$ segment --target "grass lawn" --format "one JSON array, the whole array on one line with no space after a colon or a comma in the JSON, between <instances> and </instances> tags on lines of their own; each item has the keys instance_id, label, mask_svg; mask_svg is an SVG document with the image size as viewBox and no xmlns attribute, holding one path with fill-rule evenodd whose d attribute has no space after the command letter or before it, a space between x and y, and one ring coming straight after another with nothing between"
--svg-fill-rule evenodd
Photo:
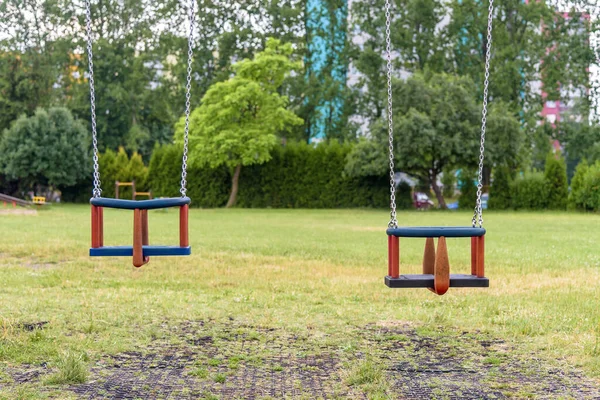
<instances>
[{"instance_id":1,"label":"grass lawn","mask_svg":"<svg viewBox=\"0 0 600 400\"><path fill-rule=\"evenodd\" d=\"M382 283L387 270L387 212L363 210L190 210L191 258L156 258L140 269L134 269L129 258L88 258L90 212L88 206L51 206L35 215L0 215L0 398L119 398L118 392L147 398L600 398L600 216L563 213L486 213L486 274L490 279L490 289L452 289L441 298L426 290L391 290ZM150 243L177 244L178 211L150 211ZM132 212L105 210L105 245L131 244ZM400 225L466 225L472 216L468 213L409 212L399 214ZM402 273L419 273L424 239L401 239ZM452 272L470 272L470 240L448 239Z\"/></svg>"}]
</instances>

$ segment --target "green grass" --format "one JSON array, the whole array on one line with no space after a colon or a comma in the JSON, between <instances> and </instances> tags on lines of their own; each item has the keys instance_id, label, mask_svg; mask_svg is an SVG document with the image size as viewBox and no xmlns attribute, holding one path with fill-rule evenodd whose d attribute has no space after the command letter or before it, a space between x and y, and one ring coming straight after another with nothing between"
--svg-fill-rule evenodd
<instances>
[{"instance_id":1,"label":"green grass","mask_svg":"<svg viewBox=\"0 0 600 400\"><path fill-rule=\"evenodd\" d=\"M86 382L88 373L83 356L70 352L61 355L56 363L57 372L49 377L46 382L51 385L73 384L84 383Z\"/></svg>"},{"instance_id":2,"label":"green grass","mask_svg":"<svg viewBox=\"0 0 600 400\"><path fill-rule=\"evenodd\" d=\"M0 215L0 362L11 364L49 362L62 377L56 382L77 382L72 373L83 360L69 364L62 354L86 354L92 360L159 340L175 340L160 327L164 321L212 320L223 321L232 318L253 327L265 326L329 337L330 342L350 351L360 344L344 333L349 325L356 328L374 323L383 325L401 321L412 323L427 335L440 326L472 332L480 331L518 345L524 353L535 352L547 359L563 359L594 377L600 377L600 215L560 213L486 213L486 274L492 283L490 289L453 289L440 298L425 290L390 290L382 282L387 270L387 246L385 232L389 214L385 211L345 210L192 210L190 217L192 256L185 258L155 258L140 270L132 268L130 259L88 258L90 207L62 205L40 211L37 216ZM125 211L105 210L105 245L131 244L133 215ZM177 244L178 214L174 209L167 212L150 212L150 242L160 244ZM469 225L470 213L405 212L398 215L401 225ZM402 273L418 273L424 246L423 240L401 240ZM470 271L469 240L455 239L448 241L452 272ZM22 323L50 321L44 330L29 332L19 328ZM246 340L265 341L264 332L248 331ZM486 363L495 365L503 360L489 358ZM219 365L222 360L209 360L208 365ZM201 365L197 373L206 374Z\"/></svg>"}]
</instances>

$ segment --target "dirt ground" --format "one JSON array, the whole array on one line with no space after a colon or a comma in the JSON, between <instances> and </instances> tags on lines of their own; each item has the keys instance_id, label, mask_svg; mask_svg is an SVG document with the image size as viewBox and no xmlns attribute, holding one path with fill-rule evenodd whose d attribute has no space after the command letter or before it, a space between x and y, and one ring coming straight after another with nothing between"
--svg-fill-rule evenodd
<instances>
[{"instance_id":1,"label":"dirt ground","mask_svg":"<svg viewBox=\"0 0 600 400\"><path fill-rule=\"evenodd\" d=\"M362 399L390 398L395 399L600 399L600 385L560 361L550 362L540 359L534 354L524 354L505 341L489 337L478 332L461 332L440 328L430 329L416 328L402 322L375 324L361 328L349 327L348 332L332 335L317 333L299 334L278 329L248 326L232 320L224 321L194 321L179 325L163 324L150 344L131 352L104 356L90 365L90 375L87 383L59 387L83 399ZM13 380L0 386L41 382L52 370L47 364L9 366L3 371ZM40 390L52 394L54 387L40 384ZM44 329L45 324L32 324L31 329ZM348 340L339 340L347 334Z\"/></svg>"}]
</instances>

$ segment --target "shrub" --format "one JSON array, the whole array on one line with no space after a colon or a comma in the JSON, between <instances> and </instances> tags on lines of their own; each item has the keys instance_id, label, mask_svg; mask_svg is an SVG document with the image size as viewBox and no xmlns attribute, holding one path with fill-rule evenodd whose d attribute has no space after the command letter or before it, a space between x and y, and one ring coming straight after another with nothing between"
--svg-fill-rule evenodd
<instances>
[{"instance_id":1,"label":"shrub","mask_svg":"<svg viewBox=\"0 0 600 400\"><path fill-rule=\"evenodd\" d=\"M475 182L476 180L474 171L461 170L459 175L460 189L460 194L458 202L459 209L470 209L475 207L477 198L477 187Z\"/></svg>"},{"instance_id":2,"label":"shrub","mask_svg":"<svg viewBox=\"0 0 600 400\"><path fill-rule=\"evenodd\" d=\"M494 172L492 185L490 189L490 196L488 205L490 209L505 210L512 207L512 199L511 186L512 178L510 170L508 166L498 166Z\"/></svg>"},{"instance_id":3,"label":"shrub","mask_svg":"<svg viewBox=\"0 0 600 400\"><path fill-rule=\"evenodd\" d=\"M131 157L127 166L126 173L126 177L127 181L135 181L136 187L136 191L144 191L149 190L147 184L148 168L145 166L141 156L136 151Z\"/></svg>"},{"instance_id":4,"label":"shrub","mask_svg":"<svg viewBox=\"0 0 600 400\"><path fill-rule=\"evenodd\" d=\"M102 183L102 197L114 197L115 191L114 182L116 181L117 171L115 162L116 160L116 153L108 148L105 153L99 155L99 161L100 178Z\"/></svg>"},{"instance_id":5,"label":"shrub","mask_svg":"<svg viewBox=\"0 0 600 400\"><path fill-rule=\"evenodd\" d=\"M547 206L549 209L560 210L566 209L568 197L568 188L566 164L560 154L556 155L549 153L546 159L545 170L544 176L546 181L548 199Z\"/></svg>"},{"instance_id":6,"label":"shrub","mask_svg":"<svg viewBox=\"0 0 600 400\"><path fill-rule=\"evenodd\" d=\"M584 178L583 182L582 199L583 205L586 210L600 211L600 161L597 161L594 165L590 166Z\"/></svg>"},{"instance_id":7,"label":"shrub","mask_svg":"<svg viewBox=\"0 0 600 400\"><path fill-rule=\"evenodd\" d=\"M585 209L584 200L584 186L585 178L589 170L589 165L585 159L579 163L575 169L575 173L571 182L571 190L569 195L568 204L569 209Z\"/></svg>"},{"instance_id":8,"label":"shrub","mask_svg":"<svg viewBox=\"0 0 600 400\"><path fill-rule=\"evenodd\" d=\"M543 174L535 172L529 173L513 181L511 186L511 190L513 201L513 207L516 209L543 209L547 208L548 202L548 186Z\"/></svg>"}]
</instances>

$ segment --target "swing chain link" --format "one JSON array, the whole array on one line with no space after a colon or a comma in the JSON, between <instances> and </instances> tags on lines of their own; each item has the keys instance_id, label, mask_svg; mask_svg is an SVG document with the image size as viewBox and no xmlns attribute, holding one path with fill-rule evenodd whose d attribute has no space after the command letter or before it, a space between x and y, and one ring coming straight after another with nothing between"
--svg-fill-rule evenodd
<instances>
[{"instance_id":1,"label":"swing chain link","mask_svg":"<svg viewBox=\"0 0 600 400\"><path fill-rule=\"evenodd\" d=\"M485 140L488 109L489 85L491 52L492 42L493 9L494 10L493 0L489 0L488 20L487 29L487 39L485 59L485 64L484 85L483 96L482 117L481 134L480 151L478 173L477 198L472 221L472 225L474 228L478 224L481 229L483 225L482 198L483 180L483 174L485 147Z\"/></svg>"},{"instance_id":2,"label":"swing chain link","mask_svg":"<svg viewBox=\"0 0 600 400\"><path fill-rule=\"evenodd\" d=\"M93 62L92 33L91 10L91 0L85 0L86 14L87 49L88 56L90 96L92 138L93 148L93 166L94 170L93 175L93 197L96 198L101 197L101 185L99 167L99 156L97 134L96 112L95 97L94 69Z\"/></svg>"},{"instance_id":3,"label":"swing chain link","mask_svg":"<svg viewBox=\"0 0 600 400\"><path fill-rule=\"evenodd\" d=\"M385 4L386 26L386 42L387 64L387 95L388 105L387 109L388 125L389 147L390 201L390 220L387 227L396 228L398 225L396 209L396 192L394 175L395 177L394 153L393 130L393 109L392 86L392 65L391 42L391 21L390 0L386 0Z\"/></svg>"},{"instance_id":4,"label":"swing chain link","mask_svg":"<svg viewBox=\"0 0 600 400\"><path fill-rule=\"evenodd\" d=\"M195 4L195 0L190 0L189 13L189 25L188 48L187 76L186 89L185 117L184 140L182 163L181 186L180 192L182 197L186 197L187 187L187 172L188 150L190 117L191 105L191 89L193 52L193 46L194 18L195 14L194 10Z\"/></svg>"}]
</instances>

